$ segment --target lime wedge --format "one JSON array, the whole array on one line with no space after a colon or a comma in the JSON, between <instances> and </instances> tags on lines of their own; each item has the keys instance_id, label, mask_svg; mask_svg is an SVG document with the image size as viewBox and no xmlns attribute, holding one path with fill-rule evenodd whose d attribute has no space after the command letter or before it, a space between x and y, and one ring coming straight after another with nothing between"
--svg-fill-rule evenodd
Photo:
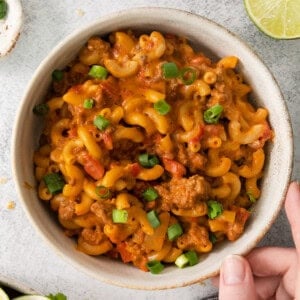
<instances>
[{"instance_id":1,"label":"lime wedge","mask_svg":"<svg viewBox=\"0 0 300 300\"><path fill-rule=\"evenodd\" d=\"M256 26L263 32L269 36L278 39L291 39L300 37L300 0L244 0L244 4L247 12L249 16Z\"/></svg>"},{"instance_id":2,"label":"lime wedge","mask_svg":"<svg viewBox=\"0 0 300 300\"><path fill-rule=\"evenodd\" d=\"M2 288L0 288L0 300L9 300L9 297L8 296Z\"/></svg>"}]
</instances>

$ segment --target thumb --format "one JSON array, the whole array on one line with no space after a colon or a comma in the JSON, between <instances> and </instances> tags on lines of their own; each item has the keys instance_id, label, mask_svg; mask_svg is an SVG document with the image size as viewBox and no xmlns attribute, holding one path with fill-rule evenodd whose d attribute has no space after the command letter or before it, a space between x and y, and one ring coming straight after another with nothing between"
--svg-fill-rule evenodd
<instances>
[{"instance_id":1,"label":"thumb","mask_svg":"<svg viewBox=\"0 0 300 300\"><path fill-rule=\"evenodd\" d=\"M255 288L254 283L252 272L249 264L246 259L240 256L236 255L230 255L223 261L220 272L219 298L221 300L229 300L233 299L246 300L252 300L257 299L257 296Z\"/></svg>"}]
</instances>

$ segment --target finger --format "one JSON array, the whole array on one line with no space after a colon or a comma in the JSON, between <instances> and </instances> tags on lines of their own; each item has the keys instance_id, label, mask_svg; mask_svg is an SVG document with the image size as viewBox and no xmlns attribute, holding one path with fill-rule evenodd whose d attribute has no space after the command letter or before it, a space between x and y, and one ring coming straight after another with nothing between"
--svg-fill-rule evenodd
<instances>
[{"instance_id":1,"label":"finger","mask_svg":"<svg viewBox=\"0 0 300 300\"><path fill-rule=\"evenodd\" d=\"M293 296L289 295L287 291L283 285L282 283L282 281L277 289L276 294L276 299L285 300L298 299L293 297L295 296Z\"/></svg>"},{"instance_id":2,"label":"finger","mask_svg":"<svg viewBox=\"0 0 300 300\"><path fill-rule=\"evenodd\" d=\"M290 184L287 195L285 203L285 208L287 216L288 219L291 226L292 233L294 242L297 250L298 256L298 264L300 264L300 220L299 216L300 212L300 188L299 183L295 182L294 182ZM299 272L297 273L295 281L296 281L295 286L296 287L295 294L295 299L300 299L300 274Z\"/></svg>"},{"instance_id":3,"label":"finger","mask_svg":"<svg viewBox=\"0 0 300 300\"><path fill-rule=\"evenodd\" d=\"M219 297L220 300L229 300L233 299L246 300L252 300L257 299L257 296L255 290L253 278L250 267L247 261L243 258L239 256L235 255L231 255L226 258L222 264L220 272L220 276Z\"/></svg>"},{"instance_id":4,"label":"finger","mask_svg":"<svg viewBox=\"0 0 300 300\"><path fill-rule=\"evenodd\" d=\"M267 247L263 247L261 248L257 248L252 251L247 257L249 263L252 269L253 274L256 276L261 277L276 276L285 274L291 266L293 266L297 260L297 256L296 252L294 248L289 248Z\"/></svg>"},{"instance_id":5,"label":"finger","mask_svg":"<svg viewBox=\"0 0 300 300\"><path fill-rule=\"evenodd\" d=\"M298 183L294 182L290 184L287 194L285 204L285 208L287 216L288 219L291 226L294 242L298 252L300 255L300 220L299 216L300 212L300 188Z\"/></svg>"},{"instance_id":6,"label":"finger","mask_svg":"<svg viewBox=\"0 0 300 300\"><path fill-rule=\"evenodd\" d=\"M254 280L256 291L259 297L259 299L270 299L275 296L276 292L277 289L280 283L281 277L279 276L272 276L270 277L255 277ZM280 299L282 298L277 298Z\"/></svg>"}]
</instances>

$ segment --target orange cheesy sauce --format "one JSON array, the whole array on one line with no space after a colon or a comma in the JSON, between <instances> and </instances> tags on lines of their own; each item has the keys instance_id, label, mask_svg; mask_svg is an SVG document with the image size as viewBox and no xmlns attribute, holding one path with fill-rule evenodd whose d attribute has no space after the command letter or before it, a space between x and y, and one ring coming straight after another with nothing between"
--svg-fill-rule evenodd
<instances>
[{"instance_id":1,"label":"orange cheesy sauce","mask_svg":"<svg viewBox=\"0 0 300 300\"><path fill-rule=\"evenodd\" d=\"M122 260L146 271L155 263L174 263L180 256L190 253L197 257L213 250L215 244L225 240L235 241L243 233L245 224L250 215L249 207L260 198L259 180L263 175L265 155L264 144L274 136L267 119L268 111L264 108L254 108L247 98L251 88L236 69L238 58L233 56L225 57L215 62L191 47L185 38L155 31L149 34L137 35L130 31L124 32L112 32L107 39L91 37L75 59L62 71L55 70L52 75L53 81L45 103L38 105L44 109L41 114L45 115L45 127L40 139L40 145L34 155L35 174L38 184L38 194L41 200L46 201L55 213L66 235L76 239L78 250L90 255L105 255Z\"/></svg>"}]
</instances>

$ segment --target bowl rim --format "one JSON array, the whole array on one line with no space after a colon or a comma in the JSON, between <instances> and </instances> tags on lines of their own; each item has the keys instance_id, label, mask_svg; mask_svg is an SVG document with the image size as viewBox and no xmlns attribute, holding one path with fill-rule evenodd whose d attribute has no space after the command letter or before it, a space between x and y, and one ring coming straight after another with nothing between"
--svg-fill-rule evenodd
<instances>
[{"instance_id":1,"label":"bowl rim","mask_svg":"<svg viewBox=\"0 0 300 300\"><path fill-rule=\"evenodd\" d=\"M12 135L12 156L11 154L13 176L15 180L18 197L21 202L27 216L33 226L51 248L65 260L82 272L96 279L106 283L128 288L148 290L159 290L186 286L203 281L218 274L220 265L209 273L201 276L195 276L188 280L174 282L168 285L162 285L158 281L156 285L131 285L108 279L103 275L96 274L92 271L88 270L79 263L71 258L59 245L54 245L47 237L43 229L38 226L32 215L29 203L24 200L24 196L21 187L21 179L17 170L19 169L17 150L19 131L22 127L23 106L28 102L27 96L39 74L52 59L62 46L69 43L79 35L96 25L102 24L113 19L115 20L121 16L138 14L146 11L150 14L163 10L166 14L171 11L183 17L187 15L196 21L198 20L229 36L233 40L237 41L240 46L244 47L244 50L250 53L270 77L273 85L277 90L278 94L280 95L281 105L284 111L286 124L289 132L287 134L291 137L287 140L289 152L289 159L287 169L288 176L283 184L284 188L281 200L278 204L277 208L273 212L272 216L261 232L237 254L245 255L256 246L259 241L263 238L274 222L278 215L282 207L291 176L293 163L293 138L291 122L286 103L277 82L272 73L256 53L239 37L224 27L215 22L203 16L180 9L161 7L138 7L117 11L103 16L92 22L85 25L69 34L64 38L49 52L36 69L23 94L19 108L17 112Z\"/></svg>"}]
</instances>

